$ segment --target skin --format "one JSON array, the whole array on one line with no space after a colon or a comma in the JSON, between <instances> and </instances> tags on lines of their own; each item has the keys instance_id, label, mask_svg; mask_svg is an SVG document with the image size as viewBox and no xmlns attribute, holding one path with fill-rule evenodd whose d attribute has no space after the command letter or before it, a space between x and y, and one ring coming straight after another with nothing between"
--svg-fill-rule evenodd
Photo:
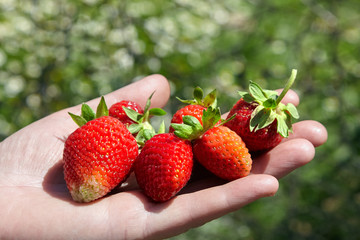
<instances>
[{"instance_id":1,"label":"skin","mask_svg":"<svg viewBox=\"0 0 360 240\"><path fill-rule=\"evenodd\" d=\"M66 187L62 170L62 155L65 138L78 127L69 116L67 112L80 113L80 105L57 112L37 121L15 133L0 143L0 214L0 238L34 239L159 239L174 236L236 210L260 198L273 196L278 190L278 179L288 174L297 168L309 163L314 157L316 147L326 142L328 133L322 124L311 120L299 122L294 125L294 133L277 147L255 159L252 174L247 177L230 182L224 182L214 178L203 178L189 183L180 195L165 203L153 203L137 189L133 177L129 178L127 186L104 198L88 204L78 204L73 201ZM171 95L168 82L162 75L152 75L105 96L108 106L124 99L137 101L144 107L147 97L156 89L152 102L152 107L164 107ZM300 102L294 91L289 91L283 102L291 102L296 105ZM93 109L97 106L99 98L87 102Z\"/></svg>"}]
</instances>

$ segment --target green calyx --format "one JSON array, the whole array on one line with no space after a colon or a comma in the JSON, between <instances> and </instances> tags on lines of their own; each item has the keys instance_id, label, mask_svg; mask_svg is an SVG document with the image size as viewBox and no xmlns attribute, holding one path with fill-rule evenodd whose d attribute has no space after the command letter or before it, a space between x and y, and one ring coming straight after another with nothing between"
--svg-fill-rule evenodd
<instances>
[{"instance_id":1,"label":"green calyx","mask_svg":"<svg viewBox=\"0 0 360 240\"><path fill-rule=\"evenodd\" d=\"M221 120L221 114L220 109L217 105L217 90L215 89L205 96L203 91L200 87L196 87L193 92L194 100L184 100L177 98L182 102L188 104L193 104L199 105L205 107L203 111L202 120L202 125L196 117L189 115L183 116L183 123L179 124L175 123L172 123L171 126L174 130L174 134L180 138L188 140L194 140L202 136L205 132L214 127L220 126L233 119L236 115L226 120Z\"/></svg>"},{"instance_id":2,"label":"green calyx","mask_svg":"<svg viewBox=\"0 0 360 240\"><path fill-rule=\"evenodd\" d=\"M80 127L81 127L87 123L88 122L97 118L99 118L103 116L107 116L109 115L109 111L105 101L104 97L102 96L99 104L95 113L92 108L88 105L84 103L82 104L81 111L81 115L76 115L69 112L69 114L76 124Z\"/></svg>"},{"instance_id":3,"label":"green calyx","mask_svg":"<svg viewBox=\"0 0 360 240\"><path fill-rule=\"evenodd\" d=\"M187 104L191 104L194 105L194 104L202 106L206 108L210 107L210 106L215 108L217 104L217 90L215 89L208 94L204 97L204 93L201 87L195 87L193 93L193 95L194 99L190 100L184 100L177 97L177 99L183 103Z\"/></svg>"},{"instance_id":4,"label":"green calyx","mask_svg":"<svg viewBox=\"0 0 360 240\"><path fill-rule=\"evenodd\" d=\"M128 129L132 134L136 134L136 141L140 147L144 145L146 141L150 139L155 135L161 133L165 133L166 126L163 120L159 127L158 132L156 132L150 122L150 116L161 116L166 115L166 111L160 108L150 108L151 103L151 99L154 93L152 93L148 99L145 106L143 115L130 108L123 107L123 108L128 117L135 122L128 127Z\"/></svg>"},{"instance_id":5,"label":"green calyx","mask_svg":"<svg viewBox=\"0 0 360 240\"><path fill-rule=\"evenodd\" d=\"M201 124L197 118L191 115L187 115L183 117L183 124L178 124L174 123L170 126L175 130L174 134L180 138L190 140L190 141L198 138L211 128L215 127L220 126L233 119L234 116L226 120L222 120L221 117L220 108L216 107L217 108L209 107L203 110L203 114L202 119L203 124Z\"/></svg>"},{"instance_id":6,"label":"green calyx","mask_svg":"<svg viewBox=\"0 0 360 240\"><path fill-rule=\"evenodd\" d=\"M250 125L250 131L256 131L266 127L273 123L277 119L277 132L282 136L286 138L292 130L292 122L293 118L298 119L299 115L297 109L293 104L289 103L286 105L280 102L281 101L293 84L296 78L297 70L293 69L290 77L286 84L285 88L279 96L276 91L266 90L262 89L259 85L251 81L249 87L249 92L239 92L240 96L248 103L256 102L258 105L253 112L251 116Z\"/></svg>"}]
</instances>

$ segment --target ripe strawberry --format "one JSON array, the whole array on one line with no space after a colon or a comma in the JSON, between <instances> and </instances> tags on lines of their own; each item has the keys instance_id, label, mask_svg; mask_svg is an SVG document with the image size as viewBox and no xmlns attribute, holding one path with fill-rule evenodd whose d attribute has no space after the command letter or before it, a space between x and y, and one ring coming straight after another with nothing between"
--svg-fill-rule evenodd
<instances>
[{"instance_id":1,"label":"ripe strawberry","mask_svg":"<svg viewBox=\"0 0 360 240\"><path fill-rule=\"evenodd\" d=\"M134 167L135 176L140 187L148 197L157 202L163 202L168 200L177 194L186 184L190 178L193 165L193 155L190 142L177 137L172 133L165 133L156 135L146 142L135 162Z\"/></svg>"},{"instance_id":2,"label":"ripe strawberry","mask_svg":"<svg viewBox=\"0 0 360 240\"><path fill-rule=\"evenodd\" d=\"M140 114L143 114L144 112L141 106L137 103L133 101L127 100L123 100L121 101L116 103L111 106L109 110L109 115L118 119L124 124L127 126L131 125L132 124L136 122L134 121L128 117L123 107L134 110L135 111Z\"/></svg>"},{"instance_id":3,"label":"ripe strawberry","mask_svg":"<svg viewBox=\"0 0 360 240\"><path fill-rule=\"evenodd\" d=\"M218 123L221 117L219 109L210 107L203 113L203 127L195 117L191 116L183 116L184 124L172 124L172 126L175 130L174 134L182 138L192 140L193 146L193 151L195 158L199 162L207 169L214 174L219 177L226 180L232 180L247 176L250 172L252 165L252 160L247 148L246 147L240 136L239 136L228 128L221 125L225 122Z\"/></svg>"},{"instance_id":4,"label":"ripe strawberry","mask_svg":"<svg viewBox=\"0 0 360 240\"><path fill-rule=\"evenodd\" d=\"M246 144L247 148L252 152L269 150L279 144L283 138L286 138L292 130L292 119L299 117L296 107L290 103L285 105L280 102L290 88L294 81L296 76L296 70L293 70L288 82L284 90L279 96L276 91L263 90L260 86L253 82L250 82L249 93L245 92L239 92L240 96L242 97L232 108L229 113L229 118L235 116L233 120L227 122L225 125L237 133L243 140Z\"/></svg>"},{"instance_id":5,"label":"ripe strawberry","mask_svg":"<svg viewBox=\"0 0 360 240\"><path fill-rule=\"evenodd\" d=\"M102 98L98 107L96 115L90 107L83 103L82 114L78 116L70 113L71 116L80 127L70 134L65 143L63 155L64 167L64 177L68 188L73 199L78 202L89 202L95 200L104 196L124 180L129 174L134 161L138 154L138 147L135 139L123 124L118 119L108 116L108 113L104 98Z\"/></svg>"},{"instance_id":6,"label":"ripe strawberry","mask_svg":"<svg viewBox=\"0 0 360 240\"><path fill-rule=\"evenodd\" d=\"M252 160L247 148L246 148L245 144L239 136L228 128L224 126L218 126L210 129L193 142L193 151L196 158L205 168L219 177L226 180L232 180L247 176L250 172L252 165Z\"/></svg>"},{"instance_id":7,"label":"ripe strawberry","mask_svg":"<svg viewBox=\"0 0 360 240\"><path fill-rule=\"evenodd\" d=\"M181 108L177 111L175 113L172 118L171 123L179 123L179 124L183 123L183 117L187 115L189 115L193 116L198 119L201 124L202 124L202 120L203 110L207 108L197 104L195 105L186 105L185 107ZM169 129L169 132L174 132L174 130L171 126Z\"/></svg>"},{"instance_id":8,"label":"ripe strawberry","mask_svg":"<svg viewBox=\"0 0 360 240\"><path fill-rule=\"evenodd\" d=\"M179 109L173 116L171 122L172 123L180 124L183 123L183 117L187 115L193 116L198 119L201 124L202 124L202 118L203 112L207 107L211 106L215 107L217 103L216 98L216 94L217 94L216 90L214 90L204 97L203 95L204 95L203 91L200 87L196 87L194 90L193 94L194 98L193 100L183 100L179 98L177 99L184 103L189 104L184 107ZM174 132L174 130L170 125L169 132Z\"/></svg>"}]
</instances>

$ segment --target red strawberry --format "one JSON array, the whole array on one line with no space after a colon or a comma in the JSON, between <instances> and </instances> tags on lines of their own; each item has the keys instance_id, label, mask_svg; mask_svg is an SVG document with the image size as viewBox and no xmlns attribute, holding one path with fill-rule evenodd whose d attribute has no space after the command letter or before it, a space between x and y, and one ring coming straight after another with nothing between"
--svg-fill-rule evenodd
<instances>
[{"instance_id":1,"label":"red strawberry","mask_svg":"<svg viewBox=\"0 0 360 240\"><path fill-rule=\"evenodd\" d=\"M196 158L205 168L219 177L226 180L232 180L247 176L250 172L252 165L252 160L247 148L246 148L245 144L239 136L228 128L224 126L220 126L212 128L207 131L200 137L194 141L193 147L193 151Z\"/></svg>"},{"instance_id":2,"label":"red strawberry","mask_svg":"<svg viewBox=\"0 0 360 240\"><path fill-rule=\"evenodd\" d=\"M172 118L171 123L179 123L179 124L183 123L183 117L187 115L189 115L193 116L198 119L201 124L202 124L202 120L203 110L207 108L204 107L196 104L197 105L188 105L180 109L174 114ZM171 126L169 129L169 132L174 132L174 130Z\"/></svg>"},{"instance_id":3,"label":"red strawberry","mask_svg":"<svg viewBox=\"0 0 360 240\"><path fill-rule=\"evenodd\" d=\"M252 165L251 155L249 153L242 139L234 132L224 126L220 126L225 122L218 123L221 116L219 109L210 107L203 113L203 127L195 117L191 116L183 116L184 124L172 124L172 126L175 130L174 134L182 138L192 140L195 159L211 172L221 178L227 180L232 180L247 176L250 172Z\"/></svg>"},{"instance_id":4,"label":"red strawberry","mask_svg":"<svg viewBox=\"0 0 360 240\"><path fill-rule=\"evenodd\" d=\"M80 127L71 134L66 140L63 155L65 181L73 199L78 202L89 202L95 200L104 196L124 180L129 174L134 161L138 154L138 147L134 137L118 119L107 116L107 108L103 98L101 99L96 115L87 105L83 104L81 116L70 114L75 121Z\"/></svg>"},{"instance_id":5,"label":"red strawberry","mask_svg":"<svg viewBox=\"0 0 360 240\"><path fill-rule=\"evenodd\" d=\"M299 118L298 113L295 106L290 103L285 105L280 102L290 88L294 81L296 76L296 70L293 70L292 74L282 93L278 96L277 92L274 91L264 90L254 82L250 82L249 93L245 92L239 92L242 98L233 106L229 113L229 118L235 116L233 120L227 122L225 125L237 133L243 140L246 144L247 148L252 152L259 151L265 151L274 147L280 143L284 137L288 137L290 131L292 131L292 126L291 122L293 118Z\"/></svg>"},{"instance_id":6,"label":"red strawberry","mask_svg":"<svg viewBox=\"0 0 360 240\"><path fill-rule=\"evenodd\" d=\"M118 119L124 124L127 126L131 125L131 124L135 123L135 121L131 120L127 115L123 107L125 107L133 110L140 114L143 114L144 112L141 106L137 103L133 101L126 100L122 100L122 101L116 103L111 106L109 110L109 115Z\"/></svg>"},{"instance_id":7,"label":"red strawberry","mask_svg":"<svg viewBox=\"0 0 360 240\"><path fill-rule=\"evenodd\" d=\"M193 155L190 142L179 138L170 132L156 135L146 142L134 165L134 170L137 181L140 187L148 197L157 202L163 202L169 200L179 192L186 184L190 178L193 165Z\"/></svg>"},{"instance_id":8,"label":"red strawberry","mask_svg":"<svg viewBox=\"0 0 360 240\"><path fill-rule=\"evenodd\" d=\"M144 110L136 103L129 101L123 101L115 104L110 108L109 112L110 116L114 116L118 118L124 122L128 129L135 137L138 144L141 148L145 142L155 135L156 133L153 127L150 122L150 116L162 116L166 114L164 110L160 108L150 108L151 103L151 99L154 93L151 94L146 103ZM165 132L165 125L163 122L160 126L159 133ZM126 103L127 107L123 105Z\"/></svg>"},{"instance_id":9,"label":"red strawberry","mask_svg":"<svg viewBox=\"0 0 360 240\"><path fill-rule=\"evenodd\" d=\"M211 106L215 107L217 103L216 98L216 94L217 94L216 90L214 90L204 97L203 95L204 95L203 91L200 87L196 87L194 90L193 94L194 98L193 100L183 100L179 98L177 99L184 103L189 104L184 107L179 109L173 116L171 122L172 123L179 124L183 123L183 117L187 115L193 116L198 119L201 124L202 124L202 118L203 112L207 107ZM174 130L170 125L169 132L174 132Z\"/></svg>"},{"instance_id":10,"label":"red strawberry","mask_svg":"<svg viewBox=\"0 0 360 240\"><path fill-rule=\"evenodd\" d=\"M250 151L256 151L270 149L277 145L281 142L283 138L277 131L277 120L275 119L273 123L264 128L257 130L255 135L250 129L250 124L251 116L258 104L254 103L247 103L242 97L233 107L229 113L229 116L236 114L234 120L227 123L225 125L237 133L245 142Z\"/></svg>"}]
</instances>

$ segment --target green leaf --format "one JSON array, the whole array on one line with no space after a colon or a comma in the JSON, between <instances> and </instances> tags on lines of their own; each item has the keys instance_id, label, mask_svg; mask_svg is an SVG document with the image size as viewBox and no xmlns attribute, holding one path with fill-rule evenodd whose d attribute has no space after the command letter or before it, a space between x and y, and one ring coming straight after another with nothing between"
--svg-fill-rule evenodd
<instances>
[{"instance_id":1,"label":"green leaf","mask_svg":"<svg viewBox=\"0 0 360 240\"><path fill-rule=\"evenodd\" d=\"M292 117L288 114L286 114L287 118L286 116L286 121L288 132L287 134L290 134L288 133L293 131L292 124Z\"/></svg>"},{"instance_id":2,"label":"green leaf","mask_svg":"<svg viewBox=\"0 0 360 240\"><path fill-rule=\"evenodd\" d=\"M250 123L250 130L251 132L256 131L258 130L258 126L263 120L264 122L263 118L266 117L265 110L265 108L263 106L259 105L259 106L255 108L255 109L252 113Z\"/></svg>"},{"instance_id":3,"label":"green leaf","mask_svg":"<svg viewBox=\"0 0 360 240\"><path fill-rule=\"evenodd\" d=\"M268 98L272 98L276 100L278 97L278 93L276 91L270 90L262 89L263 92L267 99Z\"/></svg>"},{"instance_id":4,"label":"green leaf","mask_svg":"<svg viewBox=\"0 0 360 240\"><path fill-rule=\"evenodd\" d=\"M190 115L185 115L187 116L183 116L183 123L190 126L194 130L192 130L194 134L201 132L203 129L203 127L199 120L195 117Z\"/></svg>"},{"instance_id":5,"label":"green leaf","mask_svg":"<svg viewBox=\"0 0 360 240\"><path fill-rule=\"evenodd\" d=\"M249 103L253 102L255 100L253 96L251 96L248 92L244 92L240 91L237 93L241 96L240 97L244 99L244 101L245 101Z\"/></svg>"},{"instance_id":6,"label":"green leaf","mask_svg":"<svg viewBox=\"0 0 360 240\"><path fill-rule=\"evenodd\" d=\"M243 91L238 91L238 93L242 99L245 95L247 95L250 93Z\"/></svg>"},{"instance_id":7,"label":"green leaf","mask_svg":"<svg viewBox=\"0 0 360 240\"><path fill-rule=\"evenodd\" d=\"M160 125L158 130L158 134L165 133L166 131L165 121L162 121Z\"/></svg>"},{"instance_id":8,"label":"green leaf","mask_svg":"<svg viewBox=\"0 0 360 240\"><path fill-rule=\"evenodd\" d=\"M174 130L174 134L180 138L185 139L189 139L190 137L193 133L193 128L191 126L184 124L178 124L174 123L170 125L175 131Z\"/></svg>"},{"instance_id":9,"label":"green leaf","mask_svg":"<svg viewBox=\"0 0 360 240\"><path fill-rule=\"evenodd\" d=\"M109 114L108 108L105 101L104 97L102 96L99 104L97 108L96 114L96 118L99 118L103 116L108 116Z\"/></svg>"},{"instance_id":10,"label":"green leaf","mask_svg":"<svg viewBox=\"0 0 360 240\"><path fill-rule=\"evenodd\" d=\"M124 106L122 107L128 117L132 120L136 122L140 122L139 121L141 118L142 116L143 115L134 110L126 107Z\"/></svg>"},{"instance_id":11,"label":"green leaf","mask_svg":"<svg viewBox=\"0 0 360 240\"><path fill-rule=\"evenodd\" d=\"M203 104L201 104L205 107L210 107L210 106L214 108L217 106L217 90L215 89L212 91L207 95L205 97L203 101Z\"/></svg>"},{"instance_id":12,"label":"green leaf","mask_svg":"<svg viewBox=\"0 0 360 240\"><path fill-rule=\"evenodd\" d=\"M270 109L272 109L276 108L277 104L276 103L276 99L270 98L266 100L263 104L264 107Z\"/></svg>"},{"instance_id":13,"label":"green leaf","mask_svg":"<svg viewBox=\"0 0 360 240\"><path fill-rule=\"evenodd\" d=\"M203 110L203 115L202 120L203 124L203 128L205 131L213 127L216 123L220 121L221 117L220 109L217 107L218 108L213 108L209 107L209 108Z\"/></svg>"},{"instance_id":14,"label":"green leaf","mask_svg":"<svg viewBox=\"0 0 360 240\"><path fill-rule=\"evenodd\" d=\"M183 119L183 123L184 123L191 126L201 125L200 121L195 117L190 115L185 115L184 117L183 115L182 121Z\"/></svg>"},{"instance_id":15,"label":"green leaf","mask_svg":"<svg viewBox=\"0 0 360 240\"><path fill-rule=\"evenodd\" d=\"M147 100L146 104L144 108L144 113L148 112L149 109L151 104L151 99L153 96L155 92L156 91L154 91Z\"/></svg>"},{"instance_id":16,"label":"green leaf","mask_svg":"<svg viewBox=\"0 0 360 240\"><path fill-rule=\"evenodd\" d=\"M267 98L266 97L264 92L260 86L256 83L252 81L250 81L249 87L249 91L252 97L255 98L255 101L259 100L260 101L266 101Z\"/></svg>"},{"instance_id":17,"label":"green leaf","mask_svg":"<svg viewBox=\"0 0 360 240\"><path fill-rule=\"evenodd\" d=\"M160 108L153 108L149 110L149 115L154 116L162 116L167 114L168 113L164 110Z\"/></svg>"},{"instance_id":18,"label":"green leaf","mask_svg":"<svg viewBox=\"0 0 360 240\"><path fill-rule=\"evenodd\" d=\"M188 100L182 99L178 97L176 97L176 99L185 104L196 104L196 101L192 100Z\"/></svg>"},{"instance_id":19,"label":"green leaf","mask_svg":"<svg viewBox=\"0 0 360 240\"><path fill-rule=\"evenodd\" d=\"M289 129L288 124L286 121L286 118L279 116L275 119L277 119L277 131L282 137L287 138L288 136Z\"/></svg>"},{"instance_id":20,"label":"green leaf","mask_svg":"<svg viewBox=\"0 0 360 240\"><path fill-rule=\"evenodd\" d=\"M83 105L82 103L81 113L81 117L83 117L86 121L90 121L96 118L96 115L92 108L88 105L84 103Z\"/></svg>"},{"instance_id":21,"label":"green leaf","mask_svg":"<svg viewBox=\"0 0 360 240\"><path fill-rule=\"evenodd\" d=\"M263 107L264 106L259 105L253 112L251 116L250 125L250 131L256 131L264 128L268 126L273 123L277 116L276 112L273 110L268 109Z\"/></svg>"},{"instance_id":22,"label":"green leaf","mask_svg":"<svg viewBox=\"0 0 360 240\"><path fill-rule=\"evenodd\" d=\"M194 98L197 103L201 103L203 98L204 92L203 94L203 90L199 87L196 87L193 92L193 94Z\"/></svg>"},{"instance_id":23,"label":"green leaf","mask_svg":"<svg viewBox=\"0 0 360 240\"><path fill-rule=\"evenodd\" d=\"M144 129L142 134L143 134L145 141L150 140L155 134L155 132L149 129Z\"/></svg>"},{"instance_id":24,"label":"green leaf","mask_svg":"<svg viewBox=\"0 0 360 240\"><path fill-rule=\"evenodd\" d=\"M216 108L217 106L217 101L218 103L217 98L215 98L212 104L207 107Z\"/></svg>"},{"instance_id":25,"label":"green leaf","mask_svg":"<svg viewBox=\"0 0 360 240\"><path fill-rule=\"evenodd\" d=\"M81 127L87 123L87 120L81 116L76 115L69 112L69 114L75 123L80 127Z\"/></svg>"},{"instance_id":26,"label":"green leaf","mask_svg":"<svg viewBox=\"0 0 360 240\"><path fill-rule=\"evenodd\" d=\"M145 137L144 136L144 130L142 130L144 129L140 130L136 136L136 137L135 139L138 144L138 145L143 146L144 146L144 145L146 141Z\"/></svg>"},{"instance_id":27,"label":"green leaf","mask_svg":"<svg viewBox=\"0 0 360 240\"><path fill-rule=\"evenodd\" d=\"M215 107L217 106L217 101L216 97L217 95L217 91L216 89L212 91L204 97L204 93L202 89L200 87L196 87L194 90L193 95L194 99L190 100L186 100L176 97L177 99L183 103L188 104L197 104L206 107L212 106Z\"/></svg>"},{"instance_id":28,"label":"green leaf","mask_svg":"<svg viewBox=\"0 0 360 240\"><path fill-rule=\"evenodd\" d=\"M130 132L130 133L134 134L139 132L142 128L142 125L140 124L131 124L128 128L128 129Z\"/></svg>"},{"instance_id":29,"label":"green leaf","mask_svg":"<svg viewBox=\"0 0 360 240\"><path fill-rule=\"evenodd\" d=\"M135 137L137 144L138 142L138 145L142 146L144 145L146 141L150 140L156 133L153 130L149 129L141 129L136 136L136 139Z\"/></svg>"},{"instance_id":30,"label":"green leaf","mask_svg":"<svg viewBox=\"0 0 360 240\"><path fill-rule=\"evenodd\" d=\"M299 118L299 114L296 108L292 103L288 103L286 106L286 109L293 118L297 119Z\"/></svg>"},{"instance_id":31,"label":"green leaf","mask_svg":"<svg viewBox=\"0 0 360 240\"><path fill-rule=\"evenodd\" d=\"M258 125L258 129L261 129L269 125L269 122L272 123L267 119L269 119L271 115L271 111L264 109L263 108L262 115L261 113L259 123Z\"/></svg>"},{"instance_id":32,"label":"green leaf","mask_svg":"<svg viewBox=\"0 0 360 240\"><path fill-rule=\"evenodd\" d=\"M276 118L276 114L274 112L270 111L270 113L265 122L261 124L259 124L261 125L257 128L260 129L264 128L268 126L274 122Z\"/></svg>"}]
</instances>

